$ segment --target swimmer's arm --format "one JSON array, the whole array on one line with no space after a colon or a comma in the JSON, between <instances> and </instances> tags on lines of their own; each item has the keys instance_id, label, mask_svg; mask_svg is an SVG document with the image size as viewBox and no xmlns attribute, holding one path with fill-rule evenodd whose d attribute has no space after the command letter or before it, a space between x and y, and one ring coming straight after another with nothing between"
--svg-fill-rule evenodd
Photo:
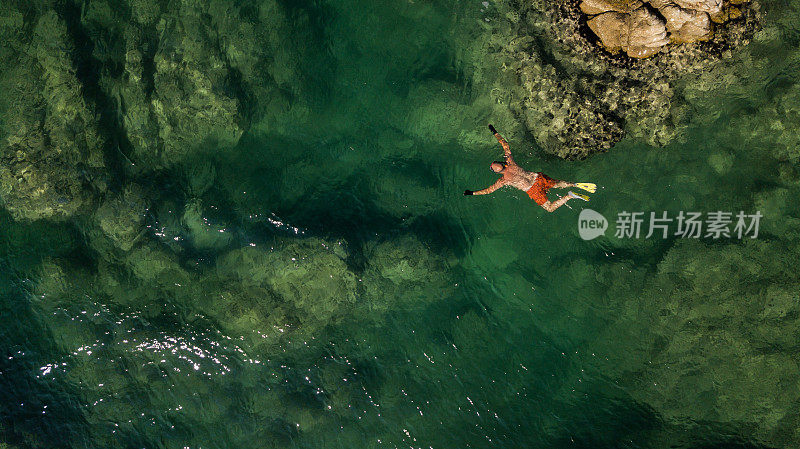
<instances>
[{"instance_id":1,"label":"swimmer's arm","mask_svg":"<svg viewBox=\"0 0 800 449\"><path fill-rule=\"evenodd\" d=\"M493 125L489 125L490 130L501 145L504 151L504 157L507 162L512 162L513 164L513 159L512 159L510 150L510 146L507 142L496 130Z\"/></svg>"},{"instance_id":2,"label":"swimmer's arm","mask_svg":"<svg viewBox=\"0 0 800 449\"><path fill-rule=\"evenodd\" d=\"M490 194L497 190L505 185L505 181L504 178L499 178L495 183L488 187L484 189L478 191L467 193L470 195L483 195Z\"/></svg>"}]
</instances>

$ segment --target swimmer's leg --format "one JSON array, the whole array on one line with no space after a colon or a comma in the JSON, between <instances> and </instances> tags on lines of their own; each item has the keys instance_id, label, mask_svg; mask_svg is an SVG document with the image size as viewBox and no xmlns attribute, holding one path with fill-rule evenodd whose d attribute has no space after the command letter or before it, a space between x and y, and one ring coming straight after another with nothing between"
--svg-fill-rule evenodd
<instances>
[{"instance_id":1,"label":"swimmer's leg","mask_svg":"<svg viewBox=\"0 0 800 449\"><path fill-rule=\"evenodd\" d=\"M566 195L555 201L548 201L540 206L549 212L552 212L567 203L571 198L570 196Z\"/></svg>"},{"instance_id":2,"label":"swimmer's leg","mask_svg":"<svg viewBox=\"0 0 800 449\"><path fill-rule=\"evenodd\" d=\"M576 184L574 183L559 180L551 187L556 188L561 188L576 187Z\"/></svg>"}]
</instances>

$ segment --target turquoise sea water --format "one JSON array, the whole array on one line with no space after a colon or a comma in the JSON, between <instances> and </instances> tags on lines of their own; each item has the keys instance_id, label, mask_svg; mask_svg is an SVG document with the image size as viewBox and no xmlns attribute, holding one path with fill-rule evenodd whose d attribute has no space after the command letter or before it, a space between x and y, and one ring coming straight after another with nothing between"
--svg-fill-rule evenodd
<instances>
[{"instance_id":1,"label":"turquoise sea water","mask_svg":"<svg viewBox=\"0 0 800 449\"><path fill-rule=\"evenodd\" d=\"M689 105L682 138L658 149L628 137L608 152L574 163L545 155L509 111L501 115L491 91L514 80L483 53L510 5L498 2L306 0L263 3L284 17L264 81L280 86L274 98L263 98L235 148L223 151L210 144L167 169L139 172L137 167L121 167L115 176L134 180L151 191L139 252L104 254L84 216L61 222L16 220L7 212L0 213L0 320L0 440L19 447L199 447L665 448L790 447L799 441L799 302L800 208L791 200L799 194L800 92L800 6L795 2L764 3L766 29L712 77L721 78L711 90L690 79L677 89ZM519 191L504 189L490 196L463 197L462 190L486 187L495 180L487 165L503 153L485 126L492 122L507 136L518 164L560 179L594 182L601 186L590 202L546 214ZM725 211L764 214L757 239L615 238L615 217L621 212ZM588 205L612 222L606 236L586 242L578 234L578 213ZM213 182L200 190L198 180L211 171Z\"/></svg>"}]
</instances>

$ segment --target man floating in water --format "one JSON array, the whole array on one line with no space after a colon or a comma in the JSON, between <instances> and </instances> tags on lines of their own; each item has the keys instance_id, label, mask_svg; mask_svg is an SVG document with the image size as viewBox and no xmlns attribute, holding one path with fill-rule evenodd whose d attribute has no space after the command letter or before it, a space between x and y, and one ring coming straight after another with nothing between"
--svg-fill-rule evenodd
<instances>
[{"instance_id":1,"label":"man floating in water","mask_svg":"<svg viewBox=\"0 0 800 449\"><path fill-rule=\"evenodd\" d=\"M482 195L489 194L506 185L514 187L524 191L538 204L546 210L552 212L568 202L571 199L575 198L590 201L587 196L569 191L567 195L553 202L548 200L546 194L550 188L557 188L578 187L593 193L597 187L590 183L572 183L551 178L540 172L530 172L523 169L516 164L512 158L509 145L493 126L489 124L489 129L494 135L502 146L504 151L504 162L495 161L490 164L490 170L502 174L502 177L489 187L478 191L465 190L463 195Z\"/></svg>"}]
</instances>

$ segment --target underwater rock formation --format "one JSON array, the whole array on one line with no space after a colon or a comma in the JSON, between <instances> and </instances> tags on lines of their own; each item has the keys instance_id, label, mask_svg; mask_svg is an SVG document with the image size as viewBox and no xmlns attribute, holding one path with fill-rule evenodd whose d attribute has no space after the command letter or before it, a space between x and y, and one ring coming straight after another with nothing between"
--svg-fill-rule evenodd
<instances>
[{"instance_id":1,"label":"underwater rock formation","mask_svg":"<svg viewBox=\"0 0 800 449\"><path fill-rule=\"evenodd\" d=\"M82 86L76 75L76 68L72 59L73 46L68 34L65 22L52 10L39 17L30 36L23 36L24 23L20 20L3 20L4 25L14 27L23 43L15 48L4 47L4 52L13 55L9 61L19 60L17 64L2 67L3 85L11 84L15 99L3 113L5 137L0 148L0 193L7 209L18 219L65 219L91 207L98 194L105 190L104 172L105 164L103 153L104 143L92 105L84 99ZM20 18L11 7L12 18Z\"/></svg>"},{"instance_id":2,"label":"underwater rock formation","mask_svg":"<svg viewBox=\"0 0 800 449\"><path fill-rule=\"evenodd\" d=\"M95 212L94 218L98 226L117 247L124 251L129 251L140 236L144 228L145 214L147 210L147 204L141 188L135 184L128 184L122 193L107 196L104 201Z\"/></svg>"},{"instance_id":3,"label":"underwater rock formation","mask_svg":"<svg viewBox=\"0 0 800 449\"><path fill-rule=\"evenodd\" d=\"M739 131L737 137L743 140L747 146L766 146L769 150L768 156L785 164L787 168L800 165L800 85L793 84L783 87L768 97L761 97L753 93L750 84L757 80L747 76L733 75L729 67L715 67L710 70L701 72L686 80L684 96L689 104L694 108L705 108L710 106L719 93L728 96L737 96L751 100L759 112L752 114L734 114L732 118L732 126ZM800 54L794 54L779 62L768 57L769 53L762 47L774 39L775 28L758 33L756 37L758 41L753 43L763 46L743 54L737 66L748 66L751 73L767 72L776 77L780 75L782 65L793 66L800 63Z\"/></svg>"},{"instance_id":4,"label":"underwater rock formation","mask_svg":"<svg viewBox=\"0 0 800 449\"><path fill-rule=\"evenodd\" d=\"M201 12L193 8L182 7L176 12L179 20L162 20L156 27L162 38L154 58L152 112L159 126L159 136L164 146L164 157L168 164L179 160L190 150L206 145L222 149L234 147L243 131L243 127L238 123L242 118L239 114L241 105L238 100L224 93L230 70L207 37L210 33L201 19Z\"/></svg>"},{"instance_id":5,"label":"underwater rock formation","mask_svg":"<svg viewBox=\"0 0 800 449\"><path fill-rule=\"evenodd\" d=\"M233 250L220 257L217 263L217 273L224 278L235 279L245 287L266 289L280 302L287 313L298 318L301 325L324 326L340 318L356 304L358 295L358 281L355 275L347 266L344 261L334 250L339 244L315 238L310 239L277 241L269 251L260 248L250 247Z\"/></svg>"},{"instance_id":6,"label":"underwater rock formation","mask_svg":"<svg viewBox=\"0 0 800 449\"><path fill-rule=\"evenodd\" d=\"M284 17L280 7L271 1L263 4L237 6L225 1L199 2L160 2L129 0L126 8L113 7L105 0L92 0L85 6L81 21L95 48L93 55L103 69L100 85L107 96L117 104L120 124L127 141L123 148L138 172L173 167L189 154L216 154L234 147L245 130L260 116L281 112L285 106L286 90L295 90L298 77L294 62L281 47L286 39ZM264 25L261 20L270 20L269 25Z\"/></svg>"},{"instance_id":7,"label":"underwater rock formation","mask_svg":"<svg viewBox=\"0 0 800 449\"><path fill-rule=\"evenodd\" d=\"M402 308L411 308L446 296L452 290L447 262L443 256L434 252L418 239L411 236L406 236L382 242L372 242L364 249L368 262L367 267L363 275L366 300L369 301L370 311L387 311Z\"/></svg>"},{"instance_id":8,"label":"underwater rock formation","mask_svg":"<svg viewBox=\"0 0 800 449\"><path fill-rule=\"evenodd\" d=\"M203 250L217 249L221 249L228 245L232 239L230 233L226 230L224 226L210 222L204 215L203 203L198 199L192 199L185 206L181 221L188 233L189 240L195 248Z\"/></svg>"},{"instance_id":9,"label":"underwater rock formation","mask_svg":"<svg viewBox=\"0 0 800 449\"><path fill-rule=\"evenodd\" d=\"M199 150L223 150L235 146L246 125L247 118L240 100L231 94L232 72L214 37L218 33L202 17L205 11L202 6L179 1L163 11L156 3L142 9L131 8L141 12L130 22L116 28L106 29L108 16L113 14L104 0L93 0L84 19L91 36L96 36L98 45L123 47L123 70L120 74L111 73L101 81L109 97L117 99L121 112L122 124L131 147L131 158L134 163L144 163L146 168L168 167L178 162L186 155ZM110 64L119 64L118 55L108 55ZM117 39L121 42L109 43L107 39Z\"/></svg>"}]
</instances>

